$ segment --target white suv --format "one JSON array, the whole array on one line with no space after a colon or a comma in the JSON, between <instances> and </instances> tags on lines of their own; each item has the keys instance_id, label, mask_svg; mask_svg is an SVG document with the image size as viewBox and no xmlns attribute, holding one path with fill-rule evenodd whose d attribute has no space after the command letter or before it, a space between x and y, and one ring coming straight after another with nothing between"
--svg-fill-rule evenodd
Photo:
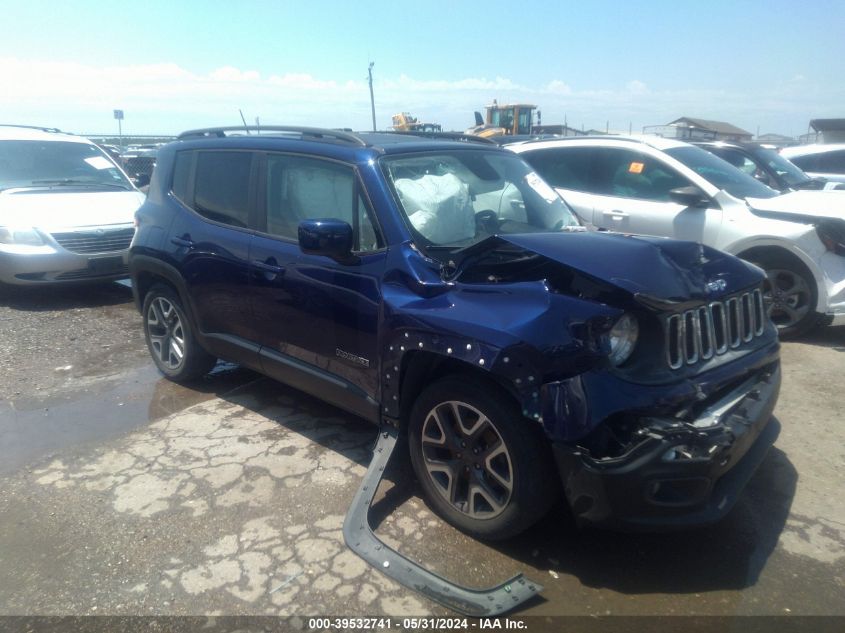
<instances>
[{"instance_id":1,"label":"white suv","mask_svg":"<svg viewBox=\"0 0 845 633\"><path fill-rule=\"evenodd\" d=\"M845 324L845 191L799 191L781 195L709 152L679 141L657 137L610 137L562 139L510 145L565 199L584 222L600 229L697 241L741 257L762 267L767 272L766 297L770 316L778 326L781 336L798 336L823 320L833 324Z\"/></svg>"},{"instance_id":2,"label":"white suv","mask_svg":"<svg viewBox=\"0 0 845 633\"><path fill-rule=\"evenodd\" d=\"M832 182L845 182L845 143L834 143L832 144L816 144L787 147L781 150L780 154L789 160L811 176L825 179Z\"/></svg>"},{"instance_id":3,"label":"white suv","mask_svg":"<svg viewBox=\"0 0 845 633\"><path fill-rule=\"evenodd\" d=\"M144 195L138 191L118 165L101 149L86 139L47 128L0 125L0 283L24 285L93 280L106 280L129 276L126 261L129 245L134 234L134 213L144 200Z\"/></svg>"}]
</instances>

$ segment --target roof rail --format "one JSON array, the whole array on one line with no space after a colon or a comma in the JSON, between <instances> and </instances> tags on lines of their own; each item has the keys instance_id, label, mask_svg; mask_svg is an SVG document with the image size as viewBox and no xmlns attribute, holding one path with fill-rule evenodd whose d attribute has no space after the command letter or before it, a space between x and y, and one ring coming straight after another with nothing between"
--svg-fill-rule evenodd
<instances>
[{"instance_id":1,"label":"roof rail","mask_svg":"<svg viewBox=\"0 0 845 633\"><path fill-rule=\"evenodd\" d=\"M589 135L566 136L556 135L550 138L539 138L522 141L520 144L534 144L552 141L570 141L593 140L609 140L620 141L643 144L647 142L645 138L641 137L630 136L625 134L595 134ZM650 138L650 135L642 135ZM680 139L668 139L671 140L682 140Z\"/></svg>"},{"instance_id":2,"label":"roof rail","mask_svg":"<svg viewBox=\"0 0 845 633\"><path fill-rule=\"evenodd\" d=\"M0 124L0 127L10 127L39 130L50 133L64 133L60 129L51 127L46 127L26 125L8 124Z\"/></svg>"},{"instance_id":3,"label":"roof rail","mask_svg":"<svg viewBox=\"0 0 845 633\"><path fill-rule=\"evenodd\" d=\"M383 134L391 134L409 136L415 136L424 138L461 141L466 142L472 142L484 144L491 144L496 145L495 141L484 137L460 132L438 132L394 130L387 130L378 133Z\"/></svg>"},{"instance_id":4,"label":"roof rail","mask_svg":"<svg viewBox=\"0 0 845 633\"><path fill-rule=\"evenodd\" d=\"M320 128L295 126L262 125L258 126L232 126L207 128L185 131L178 135L177 140L184 140L202 138L224 138L231 135L226 132L244 132L248 135L253 131L257 133L268 132L279 132L287 134L299 134L301 140L331 140L344 142L354 145L366 147L368 144L358 136L352 133L344 131Z\"/></svg>"}]
</instances>

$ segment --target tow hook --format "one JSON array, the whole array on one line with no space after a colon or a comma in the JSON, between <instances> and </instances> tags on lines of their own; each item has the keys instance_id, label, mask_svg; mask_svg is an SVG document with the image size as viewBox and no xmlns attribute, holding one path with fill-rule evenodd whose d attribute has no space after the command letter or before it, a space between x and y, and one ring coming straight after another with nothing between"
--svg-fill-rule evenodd
<instances>
[{"instance_id":1,"label":"tow hook","mask_svg":"<svg viewBox=\"0 0 845 633\"><path fill-rule=\"evenodd\" d=\"M394 426L382 425L371 462L346 516L343 528L344 539L348 547L368 563L397 582L424 595L429 598L462 614L474 617L499 615L515 608L539 593L543 587L519 574L496 586L486 589L474 589L461 586L439 576L394 550L376 537L369 523L369 510L388 463L396 445L399 431Z\"/></svg>"}]
</instances>

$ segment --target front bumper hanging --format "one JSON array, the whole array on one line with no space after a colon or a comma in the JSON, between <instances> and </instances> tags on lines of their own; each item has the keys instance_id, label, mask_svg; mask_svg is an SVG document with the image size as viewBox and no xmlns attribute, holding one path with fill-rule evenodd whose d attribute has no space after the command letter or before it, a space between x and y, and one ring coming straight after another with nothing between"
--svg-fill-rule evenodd
<instances>
[{"instance_id":1,"label":"front bumper hanging","mask_svg":"<svg viewBox=\"0 0 845 633\"><path fill-rule=\"evenodd\" d=\"M371 504L397 442L398 429L384 424L381 429L371 462L344 521L343 532L345 542L355 553L389 577L441 604L469 616L496 616L515 608L539 593L543 587L519 574L497 586L486 589L472 589L451 582L433 573L394 550L378 539L369 525L368 514Z\"/></svg>"}]
</instances>

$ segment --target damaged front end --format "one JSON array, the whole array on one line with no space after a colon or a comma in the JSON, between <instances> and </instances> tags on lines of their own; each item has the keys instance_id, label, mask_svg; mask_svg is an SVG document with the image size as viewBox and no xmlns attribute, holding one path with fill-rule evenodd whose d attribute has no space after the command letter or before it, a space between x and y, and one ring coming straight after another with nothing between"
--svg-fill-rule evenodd
<instances>
[{"instance_id":1,"label":"damaged front end","mask_svg":"<svg viewBox=\"0 0 845 633\"><path fill-rule=\"evenodd\" d=\"M614 236L616 254L634 263L625 267L611 260L584 273L578 259L587 257L603 236L530 236L501 238L534 255L505 266L483 256L457 272L459 281L498 283L514 282L517 274L529 279L542 277L551 295L595 301L618 309L615 315L581 329L570 321L569 330L583 342L581 372L570 347L560 356L554 348L535 341L530 347L543 350L542 360L534 359L529 381L498 361L491 368L506 377L521 400L525 416L541 421L552 444L566 497L578 521L623 529L671 529L715 522L727 513L778 435L780 425L771 417L780 386L779 349L776 332L764 310L760 271L735 258L695 244ZM613 361L613 326L626 320L637 322L635 350L621 362ZM528 359L527 352L514 348L503 350L504 357ZM598 349L602 350L604 362L596 362Z\"/></svg>"},{"instance_id":2,"label":"damaged front end","mask_svg":"<svg viewBox=\"0 0 845 633\"><path fill-rule=\"evenodd\" d=\"M769 359L736 386L719 388L710 396L699 391L687 401L678 404L674 416L669 407L661 411L620 413L606 420L578 442L555 442L553 448L567 498L577 521L622 529L639 530L668 529L703 525L717 521L729 512L744 487L778 436L780 425L771 415L779 392L781 377L778 361Z\"/></svg>"}]
</instances>

